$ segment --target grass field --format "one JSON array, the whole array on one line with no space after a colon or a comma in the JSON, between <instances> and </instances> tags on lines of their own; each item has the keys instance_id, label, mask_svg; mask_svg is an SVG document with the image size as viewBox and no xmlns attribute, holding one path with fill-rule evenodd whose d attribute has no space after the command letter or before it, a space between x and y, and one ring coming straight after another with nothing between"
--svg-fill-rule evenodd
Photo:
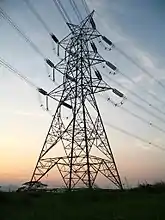
<instances>
[{"instance_id":1,"label":"grass field","mask_svg":"<svg viewBox=\"0 0 165 220\"><path fill-rule=\"evenodd\" d=\"M122 191L95 190L91 191L87 190L83 190L72 192L58 193L60 194L50 193L28 193L22 192L18 193L14 192L8 193L0 192L0 220L36 220L41 219L47 220L51 219L62 220L71 220L69 219L76 220L146 220L165 220L165 190L159 189L141 188L141 189Z\"/></svg>"}]
</instances>

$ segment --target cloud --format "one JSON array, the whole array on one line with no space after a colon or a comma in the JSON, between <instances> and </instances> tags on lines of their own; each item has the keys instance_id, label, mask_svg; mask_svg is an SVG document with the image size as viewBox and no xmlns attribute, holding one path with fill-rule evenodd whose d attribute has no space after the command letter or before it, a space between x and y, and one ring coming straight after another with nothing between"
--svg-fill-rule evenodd
<instances>
[{"instance_id":1,"label":"cloud","mask_svg":"<svg viewBox=\"0 0 165 220\"><path fill-rule=\"evenodd\" d=\"M155 67L152 61L148 56L144 55L142 56L141 57L141 62L142 62L144 66L151 68L155 68Z\"/></svg>"},{"instance_id":2,"label":"cloud","mask_svg":"<svg viewBox=\"0 0 165 220\"><path fill-rule=\"evenodd\" d=\"M156 96L156 92L150 89L147 91L151 94Z\"/></svg>"},{"instance_id":3,"label":"cloud","mask_svg":"<svg viewBox=\"0 0 165 220\"><path fill-rule=\"evenodd\" d=\"M5 110L1 109L0 112L3 113L3 112L7 114L12 114L21 116L25 116L26 118L26 116L31 117L45 117L46 113L45 115L43 111L43 113L31 112L22 111L18 110L19 111L15 110L17 111L8 111L7 109L7 111L4 109Z\"/></svg>"},{"instance_id":4,"label":"cloud","mask_svg":"<svg viewBox=\"0 0 165 220\"><path fill-rule=\"evenodd\" d=\"M150 54L149 55L146 51L142 51L144 50L138 48L134 46L134 53L135 55L138 59L141 65L143 65L145 67L149 68L154 69L155 67L153 59Z\"/></svg>"},{"instance_id":5,"label":"cloud","mask_svg":"<svg viewBox=\"0 0 165 220\"><path fill-rule=\"evenodd\" d=\"M136 145L139 149L139 147L144 150L151 150L151 146L148 144L141 141L137 141L139 140L135 141L135 147Z\"/></svg>"},{"instance_id":6,"label":"cloud","mask_svg":"<svg viewBox=\"0 0 165 220\"><path fill-rule=\"evenodd\" d=\"M143 74L141 74L137 76L132 78L134 82L135 81L137 83L138 83L146 79L146 76Z\"/></svg>"},{"instance_id":7,"label":"cloud","mask_svg":"<svg viewBox=\"0 0 165 220\"><path fill-rule=\"evenodd\" d=\"M158 137L154 137L153 140L154 143L160 145L164 143L162 142L164 142L162 138Z\"/></svg>"},{"instance_id":8,"label":"cloud","mask_svg":"<svg viewBox=\"0 0 165 220\"><path fill-rule=\"evenodd\" d=\"M119 78L119 80L118 80L120 83L121 84L128 89L132 89L133 88L133 84L131 82L124 78Z\"/></svg>"},{"instance_id":9,"label":"cloud","mask_svg":"<svg viewBox=\"0 0 165 220\"><path fill-rule=\"evenodd\" d=\"M99 1L101 0L88 0L87 3L89 7L89 8L93 10L93 6L94 8L98 8L102 7L105 1L106 0Z\"/></svg>"},{"instance_id":10,"label":"cloud","mask_svg":"<svg viewBox=\"0 0 165 220\"><path fill-rule=\"evenodd\" d=\"M15 111L17 112L13 112L13 114L24 116L37 117L44 117L45 115L46 114L41 114L34 112L29 112L19 111Z\"/></svg>"}]
</instances>

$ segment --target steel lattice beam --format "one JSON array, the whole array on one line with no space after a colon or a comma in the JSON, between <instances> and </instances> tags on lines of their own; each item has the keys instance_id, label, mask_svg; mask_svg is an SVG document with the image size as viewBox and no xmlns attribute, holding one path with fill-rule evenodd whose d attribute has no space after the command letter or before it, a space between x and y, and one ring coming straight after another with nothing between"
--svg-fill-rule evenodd
<instances>
[{"instance_id":1,"label":"steel lattice beam","mask_svg":"<svg viewBox=\"0 0 165 220\"><path fill-rule=\"evenodd\" d=\"M120 188L122 188L122 184L112 152L96 100L95 95L97 93L112 89L102 79L98 72L92 68L105 61L98 53L94 43L94 40L99 37L92 20L92 13L78 25L68 24L71 31L69 35L59 42L59 46L65 50L65 57L53 68L63 75L63 83L49 93L50 97L60 101L55 113L36 166L32 176L31 182L38 182L56 165L60 173L67 188L72 189L80 182L90 188L94 185L98 172L104 176L115 185ZM47 157L48 152L51 152L51 149L56 147L59 142L61 142L66 155L65 157ZM66 124L63 120L63 108L69 108L72 115L71 120ZM102 158L90 155L92 148L97 148L104 157ZM89 108L89 106L93 109L93 114Z\"/></svg>"}]
</instances>

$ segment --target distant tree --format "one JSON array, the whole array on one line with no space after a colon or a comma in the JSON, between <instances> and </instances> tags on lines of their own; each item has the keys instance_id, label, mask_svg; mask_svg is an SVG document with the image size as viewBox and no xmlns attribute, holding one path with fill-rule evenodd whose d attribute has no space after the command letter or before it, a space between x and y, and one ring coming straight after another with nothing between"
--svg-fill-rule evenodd
<instances>
[{"instance_id":1,"label":"distant tree","mask_svg":"<svg viewBox=\"0 0 165 220\"><path fill-rule=\"evenodd\" d=\"M47 184L44 184L40 182L34 181L31 181L23 183L21 188L20 189L21 191L34 190L34 191L39 190L45 190L47 188Z\"/></svg>"},{"instance_id":2,"label":"distant tree","mask_svg":"<svg viewBox=\"0 0 165 220\"><path fill-rule=\"evenodd\" d=\"M47 184L44 184L40 182L34 181L31 181L23 183L21 187L17 190L17 192L24 191L35 191L42 190L46 190L47 186Z\"/></svg>"},{"instance_id":3,"label":"distant tree","mask_svg":"<svg viewBox=\"0 0 165 220\"><path fill-rule=\"evenodd\" d=\"M17 192L26 191L28 189L24 186L20 187L15 191Z\"/></svg>"},{"instance_id":4,"label":"distant tree","mask_svg":"<svg viewBox=\"0 0 165 220\"><path fill-rule=\"evenodd\" d=\"M44 184L40 182L34 181L28 181L30 182L26 182L22 184L23 186L28 187L32 187L39 188L44 189L42 188L47 188L47 184Z\"/></svg>"}]
</instances>

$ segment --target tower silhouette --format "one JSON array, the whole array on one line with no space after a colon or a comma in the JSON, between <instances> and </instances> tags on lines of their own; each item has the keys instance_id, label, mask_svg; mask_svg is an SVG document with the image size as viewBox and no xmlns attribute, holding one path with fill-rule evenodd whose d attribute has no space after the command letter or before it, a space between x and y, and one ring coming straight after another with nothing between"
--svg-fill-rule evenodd
<instances>
[{"instance_id":1,"label":"tower silhouette","mask_svg":"<svg viewBox=\"0 0 165 220\"><path fill-rule=\"evenodd\" d=\"M44 177L53 167L57 167L67 188L71 189L77 186L80 182L89 188L93 187L98 174L100 173L116 186L122 189L122 185L119 174L108 139L95 96L95 94L110 90L122 99L124 95L116 89L111 87L103 80L100 72L97 68L97 65L104 63L114 71L117 69L110 61L106 61L99 55L98 50L94 41L99 39L101 36L97 30L93 17L93 12L78 25L68 23L71 33L62 40L60 42L56 36L52 34L52 39L57 43L58 47L57 53L59 53L59 47L64 49L65 55L63 59L55 66L50 60L46 60L47 64L53 69L52 77L54 81L55 75L55 71L61 73L63 76L63 83L49 93L39 88L39 92L58 101L58 105L51 124L30 182L32 187ZM54 155L48 156L48 152L51 152L52 148L54 148L61 142L66 156L62 157L57 157ZM66 122L63 119L63 111L64 107L68 109L72 115L71 119ZM94 155L93 156L92 151L95 147L102 156ZM106 43L110 44L107 38L102 37Z\"/></svg>"}]
</instances>

